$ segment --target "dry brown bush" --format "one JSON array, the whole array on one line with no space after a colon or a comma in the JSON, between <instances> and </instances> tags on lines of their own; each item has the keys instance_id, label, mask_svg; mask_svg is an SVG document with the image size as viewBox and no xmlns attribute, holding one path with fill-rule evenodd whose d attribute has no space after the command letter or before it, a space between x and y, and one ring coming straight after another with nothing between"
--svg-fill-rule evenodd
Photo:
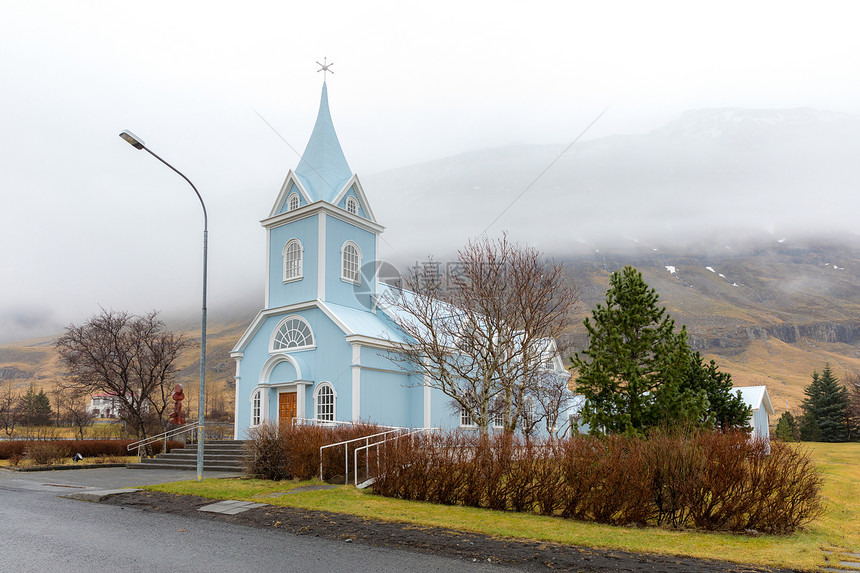
<instances>
[{"instance_id":1,"label":"dry brown bush","mask_svg":"<svg viewBox=\"0 0 860 573\"><path fill-rule=\"evenodd\" d=\"M287 425L279 426L266 423L249 430L249 437L245 446L251 455L246 464L246 473L251 476L266 479L278 480L295 478L306 480L320 477L320 447L372 435L382 431L379 426L372 424L359 424L332 426L312 425ZM348 445L346 453L343 448L327 448L323 453L323 479L329 480L337 476L345 476L345 456L348 454L351 468L355 449L365 443L359 442Z\"/></svg>"},{"instance_id":2,"label":"dry brown bush","mask_svg":"<svg viewBox=\"0 0 860 573\"><path fill-rule=\"evenodd\" d=\"M523 441L516 437L500 435L487 438L460 432L439 432L417 439L395 439L381 446L378 478L372 487L376 493L399 498L504 510L525 511L612 524L664 525L727 531L755 530L770 533L788 533L817 516L821 510L821 475L806 452L782 443L768 444L742 433L698 432L656 432L650 439L578 436L562 441Z\"/></svg>"},{"instance_id":3,"label":"dry brown bush","mask_svg":"<svg viewBox=\"0 0 860 573\"><path fill-rule=\"evenodd\" d=\"M25 456L29 459L36 465L50 465L59 464L65 458L70 456L70 450L67 445L61 442L35 441L30 443L26 450Z\"/></svg>"}]
</instances>

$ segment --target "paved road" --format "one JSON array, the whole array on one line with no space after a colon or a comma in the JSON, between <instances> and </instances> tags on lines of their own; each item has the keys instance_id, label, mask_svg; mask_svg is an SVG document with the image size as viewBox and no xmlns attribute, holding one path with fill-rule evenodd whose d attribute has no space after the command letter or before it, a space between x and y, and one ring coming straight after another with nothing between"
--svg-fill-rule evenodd
<instances>
[{"instance_id":1,"label":"paved road","mask_svg":"<svg viewBox=\"0 0 860 573\"><path fill-rule=\"evenodd\" d=\"M500 567L483 563L473 563L421 554L293 535L282 531L256 529L212 520L179 517L127 508L67 499L58 496L74 492L129 487L195 477L191 472L106 469L24 473L0 470L0 571L29 572L84 572L117 571L146 573L176 571L264 571L364 572L381 571L499 571Z\"/></svg>"}]
</instances>

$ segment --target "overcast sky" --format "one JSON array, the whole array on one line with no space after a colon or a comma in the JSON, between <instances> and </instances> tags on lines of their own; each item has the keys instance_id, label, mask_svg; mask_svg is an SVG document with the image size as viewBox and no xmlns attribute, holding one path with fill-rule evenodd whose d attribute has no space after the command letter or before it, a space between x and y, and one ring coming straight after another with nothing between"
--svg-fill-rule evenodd
<instances>
[{"instance_id":1,"label":"overcast sky","mask_svg":"<svg viewBox=\"0 0 860 573\"><path fill-rule=\"evenodd\" d=\"M56 2L4 0L0 9L0 245L0 341L49 332L98 312L98 306L135 311L184 308L199 300L202 218L196 197L182 180L149 156L128 146L116 134L128 128L197 184L210 212L210 309L225 305L251 282L262 289L264 233L257 222L266 215L288 170L299 158L259 116L263 116L296 151L304 149L316 115L322 78L315 61L334 62L328 81L333 119L350 166L359 176L476 149L520 143L569 143L601 110L610 109L586 136L647 132L691 108L734 106L772 108L808 106L860 114L859 36L853 2L503 2L241 2L229 8L218 2Z\"/></svg>"}]
</instances>

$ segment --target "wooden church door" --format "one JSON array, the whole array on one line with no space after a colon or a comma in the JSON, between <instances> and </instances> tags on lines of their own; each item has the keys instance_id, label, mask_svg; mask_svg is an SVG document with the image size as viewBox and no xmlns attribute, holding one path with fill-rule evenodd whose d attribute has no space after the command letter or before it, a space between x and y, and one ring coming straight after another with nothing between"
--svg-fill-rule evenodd
<instances>
[{"instance_id":1,"label":"wooden church door","mask_svg":"<svg viewBox=\"0 0 860 573\"><path fill-rule=\"evenodd\" d=\"M292 424L293 420L297 417L297 392L279 393L279 425Z\"/></svg>"}]
</instances>

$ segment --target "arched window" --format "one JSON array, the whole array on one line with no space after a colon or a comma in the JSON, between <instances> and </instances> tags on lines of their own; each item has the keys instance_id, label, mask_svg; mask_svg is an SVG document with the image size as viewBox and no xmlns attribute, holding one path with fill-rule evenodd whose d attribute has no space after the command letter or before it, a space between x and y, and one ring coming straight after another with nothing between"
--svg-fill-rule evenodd
<instances>
[{"instance_id":1,"label":"arched window","mask_svg":"<svg viewBox=\"0 0 860 573\"><path fill-rule=\"evenodd\" d=\"M261 390L257 389L252 395L251 402L251 426L258 426L261 422Z\"/></svg>"},{"instance_id":2,"label":"arched window","mask_svg":"<svg viewBox=\"0 0 860 573\"><path fill-rule=\"evenodd\" d=\"M342 248L342 279L356 283L360 283L360 276L361 254L357 245L351 241L347 241Z\"/></svg>"},{"instance_id":3,"label":"arched window","mask_svg":"<svg viewBox=\"0 0 860 573\"><path fill-rule=\"evenodd\" d=\"M288 210L291 211L298 209L300 205L299 197L297 193L294 193L289 196L288 201Z\"/></svg>"},{"instance_id":4,"label":"arched window","mask_svg":"<svg viewBox=\"0 0 860 573\"><path fill-rule=\"evenodd\" d=\"M296 350L309 348L314 346L314 339L311 328L305 319L299 316L290 316L283 320L274 331L272 342L272 351L287 350Z\"/></svg>"},{"instance_id":5,"label":"arched window","mask_svg":"<svg viewBox=\"0 0 860 573\"><path fill-rule=\"evenodd\" d=\"M335 411L336 395L331 385L327 382L323 382L317 388L315 395L315 419L323 421L335 421Z\"/></svg>"},{"instance_id":6,"label":"arched window","mask_svg":"<svg viewBox=\"0 0 860 573\"><path fill-rule=\"evenodd\" d=\"M346 209L349 213L353 214L357 214L357 201L352 197L348 197L346 201Z\"/></svg>"},{"instance_id":7,"label":"arched window","mask_svg":"<svg viewBox=\"0 0 860 573\"><path fill-rule=\"evenodd\" d=\"M285 282L302 279L302 258L303 248L298 239L291 239L285 246L283 252L283 281Z\"/></svg>"}]
</instances>

